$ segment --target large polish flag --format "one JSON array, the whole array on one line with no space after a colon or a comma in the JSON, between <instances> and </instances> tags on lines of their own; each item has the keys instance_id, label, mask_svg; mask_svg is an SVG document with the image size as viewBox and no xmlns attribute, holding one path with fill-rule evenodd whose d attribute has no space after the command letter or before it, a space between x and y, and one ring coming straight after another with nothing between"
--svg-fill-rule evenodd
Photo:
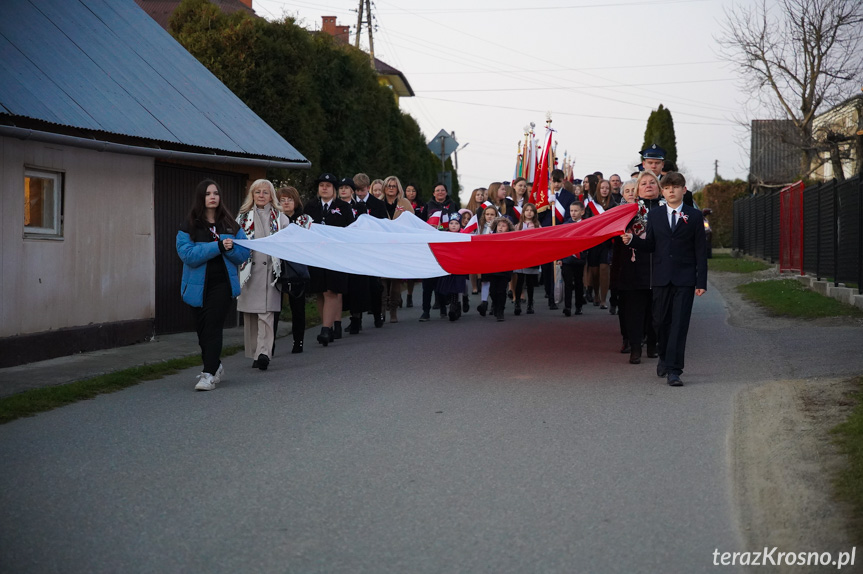
<instances>
[{"instance_id":1,"label":"large polish flag","mask_svg":"<svg viewBox=\"0 0 863 574\"><path fill-rule=\"evenodd\" d=\"M395 220L375 218L364 213L352 224L344 228L314 224L308 229L292 224L272 236L254 240L234 240L237 244L279 258L312 266L355 274L391 278L429 278L452 274L479 274L533 267L580 252L621 234L636 213L638 206L634 204L614 208L599 216L589 218L578 223L499 234L472 235L439 231L407 211Z\"/></svg>"}]
</instances>

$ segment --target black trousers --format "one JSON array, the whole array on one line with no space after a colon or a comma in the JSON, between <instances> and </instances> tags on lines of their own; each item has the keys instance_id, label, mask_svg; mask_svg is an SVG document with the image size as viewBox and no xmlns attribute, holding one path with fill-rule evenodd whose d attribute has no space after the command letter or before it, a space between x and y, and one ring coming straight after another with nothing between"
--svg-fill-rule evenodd
<instances>
[{"instance_id":1,"label":"black trousers","mask_svg":"<svg viewBox=\"0 0 863 574\"><path fill-rule=\"evenodd\" d=\"M526 285L527 301L528 306L532 306L534 301L534 289L538 282L538 275L532 274L517 273L516 276L515 297L515 301L520 304L521 295Z\"/></svg>"},{"instance_id":2,"label":"black trousers","mask_svg":"<svg viewBox=\"0 0 863 574\"><path fill-rule=\"evenodd\" d=\"M489 292L493 311L502 311L504 310L507 297L506 292L511 276L507 276L491 275L490 280L490 290Z\"/></svg>"},{"instance_id":3,"label":"black trousers","mask_svg":"<svg viewBox=\"0 0 863 574\"><path fill-rule=\"evenodd\" d=\"M368 277L369 283L369 292L371 300L370 303L370 313L377 319L383 316L382 293L382 286L380 278L376 277Z\"/></svg>"},{"instance_id":4,"label":"black trousers","mask_svg":"<svg viewBox=\"0 0 863 574\"><path fill-rule=\"evenodd\" d=\"M656 344L656 334L652 320L652 291L648 289L637 289L633 290L619 290L619 300L623 322L621 329L623 336L627 338L632 349L640 349L646 334L648 347Z\"/></svg>"},{"instance_id":5,"label":"black trousers","mask_svg":"<svg viewBox=\"0 0 863 574\"><path fill-rule=\"evenodd\" d=\"M294 341L304 341L304 333L306 326L306 302L305 291L298 296L288 295L292 318L292 336Z\"/></svg>"},{"instance_id":6,"label":"black trousers","mask_svg":"<svg viewBox=\"0 0 863 574\"><path fill-rule=\"evenodd\" d=\"M695 291L694 286L684 287L670 284L666 286L653 288L653 307L654 323L657 335L657 350L669 373L680 374L684 367L685 348Z\"/></svg>"},{"instance_id":7,"label":"black trousers","mask_svg":"<svg viewBox=\"0 0 863 574\"><path fill-rule=\"evenodd\" d=\"M552 262L541 265L541 273L546 296L550 305L554 303L554 263Z\"/></svg>"},{"instance_id":8,"label":"black trousers","mask_svg":"<svg viewBox=\"0 0 863 574\"><path fill-rule=\"evenodd\" d=\"M220 364L220 357L223 345L223 330L225 319L231 303L231 285L226 281L207 286L202 307L192 307L203 365L203 371L212 375L216 373Z\"/></svg>"},{"instance_id":9,"label":"black trousers","mask_svg":"<svg viewBox=\"0 0 863 574\"><path fill-rule=\"evenodd\" d=\"M436 289L438 278L428 278L422 279L422 309L423 313L430 313L432 305L432 297L434 296L436 301L442 306L444 303L440 300L440 296L436 293Z\"/></svg>"},{"instance_id":10,"label":"black trousers","mask_svg":"<svg viewBox=\"0 0 863 574\"><path fill-rule=\"evenodd\" d=\"M582 308L585 303L584 294L583 275L585 266L583 262L582 264L562 264L561 269L564 285L564 301L563 299L564 308L571 309L572 307L571 303L574 295L576 308Z\"/></svg>"},{"instance_id":11,"label":"black trousers","mask_svg":"<svg viewBox=\"0 0 863 574\"><path fill-rule=\"evenodd\" d=\"M626 327L625 310L625 300L622 294L624 292L617 290L612 291L616 296L616 303L611 303L617 305L617 312L620 332L623 340L628 340Z\"/></svg>"}]
</instances>

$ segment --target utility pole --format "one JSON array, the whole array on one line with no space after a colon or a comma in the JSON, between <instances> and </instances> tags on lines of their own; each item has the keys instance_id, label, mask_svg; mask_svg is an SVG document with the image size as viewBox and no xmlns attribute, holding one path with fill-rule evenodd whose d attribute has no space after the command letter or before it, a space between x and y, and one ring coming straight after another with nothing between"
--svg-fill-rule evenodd
<instances>
[{"instance_id":1,"label":"utility pole","mask_svg":"<svg viewBox=\"0 0 863 574\"><path fill-rule=\"evenodd\" d=\"M363 18L364 0L359 0L358 13L358 17L356 29L355 43L354 44L355 48L359 49L360 45L361 27L363 22Z\"/></svg>"},{"instance_id":2,"label":"utility pole","mask_svg":"<svg viewBox=\"0 0 863 574\"><path fill-rule=\"evenodd\" d=\"M719 177L718 172L718 158L714 163L715 170L714 177L714 181L718 181Z\"/></svg>"},{"instance_id":3,"label":"utility pole","mask_svg":"<svg viewBox=\"0 0 863 574\"><path fill-rule=\"evenodd\" d=\"M375 69L374 56L373 27L373 19L371 9L371 0L365 0L366 4L366 21L368 30L369 44L369 48L370 60L372 68Z\"/></svg>"},{"instance_id":4,"label":"utility pole","mask_svg":"<svg viewBox=\"0 0 863 574\"><path fill-rule=\"evenodd\" d=\"M373 25L373 18L371 10L371 0L359 0L358 10L358 15L354 47L360 49L360 40L363 24L367 26L368 33L370 64L373 70L375 69L374 56Z\"/></svg>"}]
</instances>

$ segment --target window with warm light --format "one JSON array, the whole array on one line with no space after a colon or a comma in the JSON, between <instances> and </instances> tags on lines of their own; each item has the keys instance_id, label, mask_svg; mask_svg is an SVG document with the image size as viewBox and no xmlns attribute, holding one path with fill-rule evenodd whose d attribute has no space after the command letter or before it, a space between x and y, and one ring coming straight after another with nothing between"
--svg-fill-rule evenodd
<instances>
[{"instance_id":1,"label":"window with warm light","mask_svg":"<svg viewBox=\"0 0 863 574\"><path fill-rule=\"evenodd\" d=\"M31 238L62 238L62 220L63 212L62 189L62 173L31 169L26 169L24 181L24 236Z\"/></svg>"}]
</instances>

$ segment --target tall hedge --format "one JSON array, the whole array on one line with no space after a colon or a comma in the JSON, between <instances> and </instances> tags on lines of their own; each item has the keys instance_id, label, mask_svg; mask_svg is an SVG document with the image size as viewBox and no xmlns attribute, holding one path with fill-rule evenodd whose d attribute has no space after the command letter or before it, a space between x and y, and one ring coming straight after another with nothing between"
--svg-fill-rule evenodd
<instances>
[{"instance_id":1,"label":"tall hedge","mask_svg":"<svg viewBox=\"0 0 863 574\"><path fill-rule=\"evenodd\" d=\"M692 195L700 208L710 208L713 213L708 217L713 233L712 243L714 247L728 247L732 245L733 229L733 204L736 199L747 196L749 192L746 182L738 179L734 181L715 181L704 186L700 191Z\"/></svg>"},{"instance_id":2,"label":"tall hedge","mask_svg":"<svg viewBox=\"0 0 863 574\"><path fill-rule=\"evenodd\" d=\"M655 143L666 150L666 154L665 159L677 163L676 138L672 116L669 109L660 104L657 110L652 111L648 119L645 131L643 145L642 149L645 149Z\"/></svg>"},{"instance_id":3,"label":"tall hedge","mask_svg":"<svg viewBox=\"0 0 863 574\"><path fill-rule=\"evenodd\" d=\"M427 146L426 140L415 120L400 111L390 90L379 84L377 74L370 68L368 55L352 47L340 44L324 33L309 33L290 18L272 22L251 17L241 12L228 15L207 0L183 0L171 18L170 31L181 44L266 122L311 161L311 170L270 170L269 178L294 184L307 198L314 194L313 181L321 172L331 172L340 177L350 177L359 172L366 172L372 179L395 175L404 182L413 181L419 185L425 198L430 197L440 163Z\"/></svg>"}]
</instances>

